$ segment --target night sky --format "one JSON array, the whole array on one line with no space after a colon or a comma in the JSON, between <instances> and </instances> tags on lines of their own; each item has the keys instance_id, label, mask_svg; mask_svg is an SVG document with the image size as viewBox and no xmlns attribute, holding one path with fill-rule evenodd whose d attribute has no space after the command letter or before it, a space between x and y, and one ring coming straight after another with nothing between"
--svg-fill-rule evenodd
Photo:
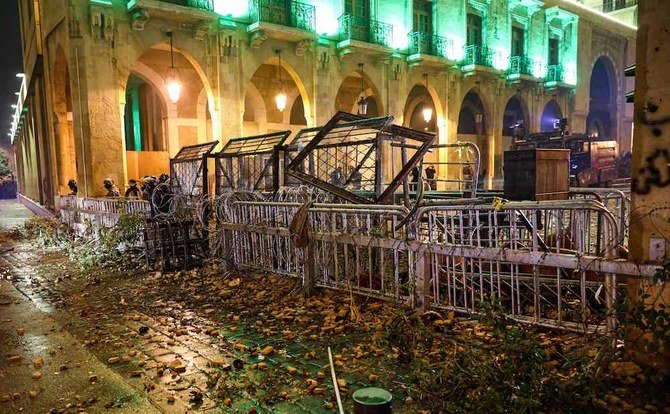
<instances>
[{"instance_id":1,"label":"night sky","mask_svg":"<svg viewBox=\"0 0 670 414\"><path fill-rule=\"evenodd\" d=\"M18 4L17 0L0 0L0 51L2 51L2 61L0 61L0 145L4 148L9 147L9 136L7 135L10 130L13 111L12 112L11 105L16 103L17 98L15 94L19 89L20 85L20 79L16 77L17 73L23 72L23 67L21 51L20 26L18 15Z\"/></svg>"}]
</instances>

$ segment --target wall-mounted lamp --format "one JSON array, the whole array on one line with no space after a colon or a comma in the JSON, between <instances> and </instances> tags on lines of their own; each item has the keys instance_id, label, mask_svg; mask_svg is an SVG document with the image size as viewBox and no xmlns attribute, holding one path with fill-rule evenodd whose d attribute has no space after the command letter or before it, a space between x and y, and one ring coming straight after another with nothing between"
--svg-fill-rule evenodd
<instances>
[{"instance_id":1,"label":"wall-mounted lamp","mask_svg":"<svg viewBox=\"0 0 670 414\"><path fill-rule=\"evenodd\" d=\"M365 95L364 88L363 68L364 64L359 62L358 66L361 77L361 91L359 97L359 101L357 102L358 110L358 114L363 116L367 115L368 103Z\"/></svg>"},{"instance_id":2,"label":"wall-mounted lamp","mask_svg":"<svg viewBox=\"0 0 670 414\"><path fill-rule=\"evenodd\" d=\"M168 95L171 101L175 104L179 101L182 89L182 85L177 70L174 66L174 60L173 39L172 32L166 32L170 40L170 50L171 66L168 72L166 86L167 84Z\"/></svg>"},{"instance_id":3,"label":"wall-mounted lamp","mask_svg":"<svg viewBox=\"0 0 670 414\"><path fill-rule=\"evenodd\" d=\"M428 104L423 108L422 113L424 120L427 124L431 122L433 114L433 110L431 106ZM426 90L428 90L428 73L423 73L425 84Z\"/></svg>"},{"instance_id":4,"label":"wall-mounted lamp","mask_svg":"<svg viewBox=\"0 0 670 414\"><path fill-rule=\"evenodd\" d=\"M279 62L278 71L279 91L275 97L276 108L281 112L285 110L287 102L287 97L284 91L281 75L282 68L281 63L281 55L280 50L275 50L278 57Z\"/></svg>"}]
</instances>

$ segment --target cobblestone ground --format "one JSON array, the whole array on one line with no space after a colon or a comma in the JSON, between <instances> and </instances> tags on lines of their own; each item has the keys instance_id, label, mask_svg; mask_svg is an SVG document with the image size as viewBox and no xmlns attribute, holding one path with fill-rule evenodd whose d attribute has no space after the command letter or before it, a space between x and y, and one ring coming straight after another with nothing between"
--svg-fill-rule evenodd
<instances>
[{"instance_id":1,"label":"cobblestone ground","mask_svg":"<svg viewBox=\"0 0 670 414\"><path fill-rule=\"evenodd\" d=\"M29 399L24 395L39 383L25 388L11 386L6 377L0 385L0 394L23 393L21 399L0 403L0 411L9 406L17 410L21 407L29 408L28 412L45 412L52 408L74 413L78 405L93 413L113 406L129 412L217 412L310 413L333 412L333 390L327 358L327 346L333 347L347 412L352 412L350 390L380 382L395 393L395 413L417 413L427 409L416 403L406 404L403 388L392 383L397 376L393 361L385 351L375 347L374 335L380 336L383 328L380 324L371 333L349 317L348 296L325 294L304 302L294 280L271 276L247 275L232 277L220 271L220 283L212 284L198 272L162 273L133 268L105 269L82 275L61 251L37 249L26 242L5 243L0 256L0 272L23 297L21 306L33 323L14 320L10 327L26 329L25 337L39 337L45 331L64 331L70 342L44 342L40 353L34 350L36 343L28 344L29 354L23 358L22 376L32 374L31 356L41 354L50 371L58 364L53 357L62 352L68 364L67 372L54 371L60 385L57 389L39 382L42 395ZM367 311L374 312L383 304L370 301ZM298 331L287 324L297 320L303 331ZM110 372L95 374L98 364ZM116 390L100 388L103 381ZM88 386L91 375L98 379ZM363 350L360 343L370 344Z\"/></svg>"}]
</instances>

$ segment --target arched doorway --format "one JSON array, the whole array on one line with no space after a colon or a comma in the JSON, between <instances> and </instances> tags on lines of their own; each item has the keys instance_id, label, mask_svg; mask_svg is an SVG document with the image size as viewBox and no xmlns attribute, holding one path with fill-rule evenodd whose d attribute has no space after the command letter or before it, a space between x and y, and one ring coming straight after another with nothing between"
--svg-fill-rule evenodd
<instances>
[{"instance_id":1,"label":"arched doorway","mask_svg":"<svg viewBox=\"0 0 670 414\"><path fill-rule=\"evenodd\" d=\"M295 131L306 127L308 123L306 111L308 108L306 95L294 77L284 63L280 67L278 59L272 59L258 66L246 88L243 119L244 123L244 135L255 135L280 130L290 130Z\"/></svg>"},{"instance_id":2,"label":"arched doorway","mask_svg":"<svg viewBox=\"0 0 670 414\"><path fill-rule=\"evenodd\" d=\"M616 132L614 127L616 118L615 86L613 80L613 66L610 60L602 55L595 63L591 73L589 94L590 98L589 109L586 126L588 134L594 137L616 139Z\"/></svg>"},{"instance_id":3,"label":"arched doorway","mask_svg":"<svg viewBox=\"0 0 670 414\"><path fill-rule=\"evenodd\" d=\"M211 111L212 96L200 69L188 55L174 47L171 58L170 44L161 43L146 50L133 64L125 81L123 92L123 127L126 152L126 172L129 179L137 179L147 175L158 175L169 172L169 159L183 147L213 140L216 132ZM174 78L182 86L177 101L168 92L168 82Z\"/></svg>"},{"instance_id":4,"label":"arched doorway","mask_svg":"<svg viewBox=\"0 0 670 414\"><path fill-rule=\"evenodd\" d=\"M338 90L335 100L335 104L334 108L335 112L340 111L344 111L369 117L378 117L385 113L379 100L379 94L377 89L367 75L361 70L357 70L344 78ZM360 114L358 103L362 97L367 106L366 114Z\"/></svg>"},{"instance_id":5,"label":"arched doorway","mask_svg":"<svg viewBox=\"0 0 670 414\"><path fill-rule=\"evenodd\" d=\"M529 118L526 103L520 95L514 95L508 100L503 113L503 122L502 133L503 137L524 136L529 125Z\"/></svg>"},{"instance_id":6,"label":"arched doorway","mask_svg":"<svg viewBox=\"0 0 670 414\"><path fill-rule=\"evenodd\" d=\"M488 120L483 102L476 91L472 90L465 95L462 103L459 114L457 130L457 137L458 141L462 141L473 142L479 147L481 156L480 169L480 186L485 185L490 187L491 183L489 179L492 175L493 163L492 155L489 150L491 138L487 134L487 128Z\"/></svg>"},{"instance_id":7,"label":"arched doorway","mask_svg":"<svg viewBox=\"0 0 670 414\"><path fill-rule=\"evenodd\" d=\"M73 116L69 69L65 54L62 48L58 46L56 51L56 55L53 75L54 85L54 119L53 117L55 136L56 172L58 193L62 195L70 193L67 184L70 179L78 180L78 173L77 146L75 139L73 125ZM83 183L80 183L80 187L84 188Z\"/></svg>"},{"instance_id":8,"label":"arched doorway","mask_svg":"<svg viewBox=\"0 0 670 414\"><path fill-rule=\"evenodd\" d=\"M406 101L403 113L403 125L416 130L429 132L438 136L437 116L436 106L426 85L418 84L411 89ZM425 155L423 159L424 163L423 167L425 172L429 168L434 169L435 174L434 178L438 178L445 172L440 169L438 150L434 149ZM435 186L437 186L437 181L431 181ZM424 177L428 176L424 173ZM433 174L431 171L429 175Z\"/></svg>"},{"instance_id":9,"label":"arched doorway","mask_svg":"<svg viewBox=\"0 0 670 414\"><path fill-rule=\"evenodd\" d=\"M541 132L550 132L556 130L556 122L563 117L561 109L557 101L552 98L545 106L542 113L540 125Z\"/></svg>"}]
</instances>

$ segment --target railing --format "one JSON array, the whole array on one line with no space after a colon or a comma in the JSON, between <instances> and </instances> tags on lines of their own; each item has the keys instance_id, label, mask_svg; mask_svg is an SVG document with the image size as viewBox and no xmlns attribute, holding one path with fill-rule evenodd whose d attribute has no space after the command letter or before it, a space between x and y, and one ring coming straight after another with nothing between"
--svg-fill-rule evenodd
<instances>
[{"instance_id":1,"label":"railing","mask_svg":"<svg viewBox=\"0 0 670 414\"><path fill-rule=\"evenodd\" d=\"M316 12L314 6L296 1L274 0L249 0L251 22L266 22L300 29L313 32L316 32L315 19Z\"/></svg>"},{"instance_id":2,"label":"railing","mask_svg":"<svg viewBox=\"0 0 670 414\"><path fill-rule=\"evenodd\" d=\"M488 46L472 45L468 45L464 47L464 55L463 64L464 66L473 65L478 65L482 66L493 67L494 50L487 47Z\"/></svg>"},{"instance_id":3,"label":"railing","mask_svg":"<svg viewBox=\"0 0 670 414\"><path fill-rule=\"evenodd\" d=\"M614 11L623 9L637 5L638 1L636 0L609 0L603 2L602 11L606 13Z\"/></svg>"},{"instance_id":4,"label":"railing","mask_svg":"<svg viewBox=\"0 0 670 414\"><path fill-rule=\"evenodd\" d=\"M558 64L555 65L549 65L547 68L547 73L545 79L546 82L564 82L564 71L562 66Z\"/></svg>"},{"instance_id":5,"label":"railing","mask_svg":"<svg viewBox=\"0 0 670 414\"><path fill-rule=\"evenodd\" d=\"M531 59L526 56L510 56L509 61L509 67L507 73L509 75L532 75L533 63Z\"/></svg>"},{"instance_id":6,"label":"railing","mask_svg":"<svg viewBox=\"0 0 670 414\"><path fill-rule=\"evenodd\" d=\"M214 0L160 0L160 1L173 4L189 7L197 8L213 12L214 10Z\"/></svg>"},{"instance_id":7,"label":"railing","mask_svg":"<svg viewBox=\"0 0 670 414\"><path fill-rule=\"evenodd\" d=\"M55 200L55 207L63 221L69 225L76 233L82 235L88 231L92 231L96 236L101 229L113 227L118 222L119 218L122 214L137 214L149 217L149 202L142 200L137 200L121 198L93 198L70 196L57 196Z\"/></svg>"},{"instance_id":8,"label":"railing","mask_svg":"<svg viewBox=\"0 0 670 414\"><path fill-rule=\"evenodd\" d=\"M447 58L449 49L453 47L453 40L440 36L428 33L415 31L409 34L409 54L425 54Z\"/></svg>"},{"instance_id":9,"label":"railing","mask_svg":"<svg viewBox=\"0 0 670 414\"><path fill-rule=\"evenodd\" d=\"M392 25L371 19L345 14L339 17L340 32L343 39L359 40L365 42L377 44L390 47L392 43Z\"/></svg>"},{"instance_id":10,"label":"railing","mask_svg":"<svg viewBox=\"0 0 670 414\"><path fill-rule=\"evenodd\" d=\"M595 200L603 204L612 214L616 218L619 237L619 242L622 246L626 247L628 243L629 227L630 221L631 203L630 196L620 189L614 188L570 188L570 199L586 199Z\"/></svg>"},{"instance_id":11,"label":"railing","mask_svg":"<svg viewBox=\"0 0 670 414\"><path fill-rule=\"evenodd\" d=\"M522 322L582 331L610 331L615 328L614 307L625 286L617 282L617 275L648 277L653 274L653 268L615 259L617 242L619 238L617 220L601 203L591 200L579 200L556 202L512 202L501 205L476 204L471 200L420 206L407 221L408 211L399 206L318 204L309 207L304 222L309 240L306 247L297 248L289 230L301 207L299 203L254 202L234 201L219 209L220 237L219 253L238 267L283 274L299 278L306 284L335 289L343 289L359 295L382 298L417 307L455 310L466 313L477 313L481 306L496 300L508 315Z\"/></svg>"}]
</instances>

